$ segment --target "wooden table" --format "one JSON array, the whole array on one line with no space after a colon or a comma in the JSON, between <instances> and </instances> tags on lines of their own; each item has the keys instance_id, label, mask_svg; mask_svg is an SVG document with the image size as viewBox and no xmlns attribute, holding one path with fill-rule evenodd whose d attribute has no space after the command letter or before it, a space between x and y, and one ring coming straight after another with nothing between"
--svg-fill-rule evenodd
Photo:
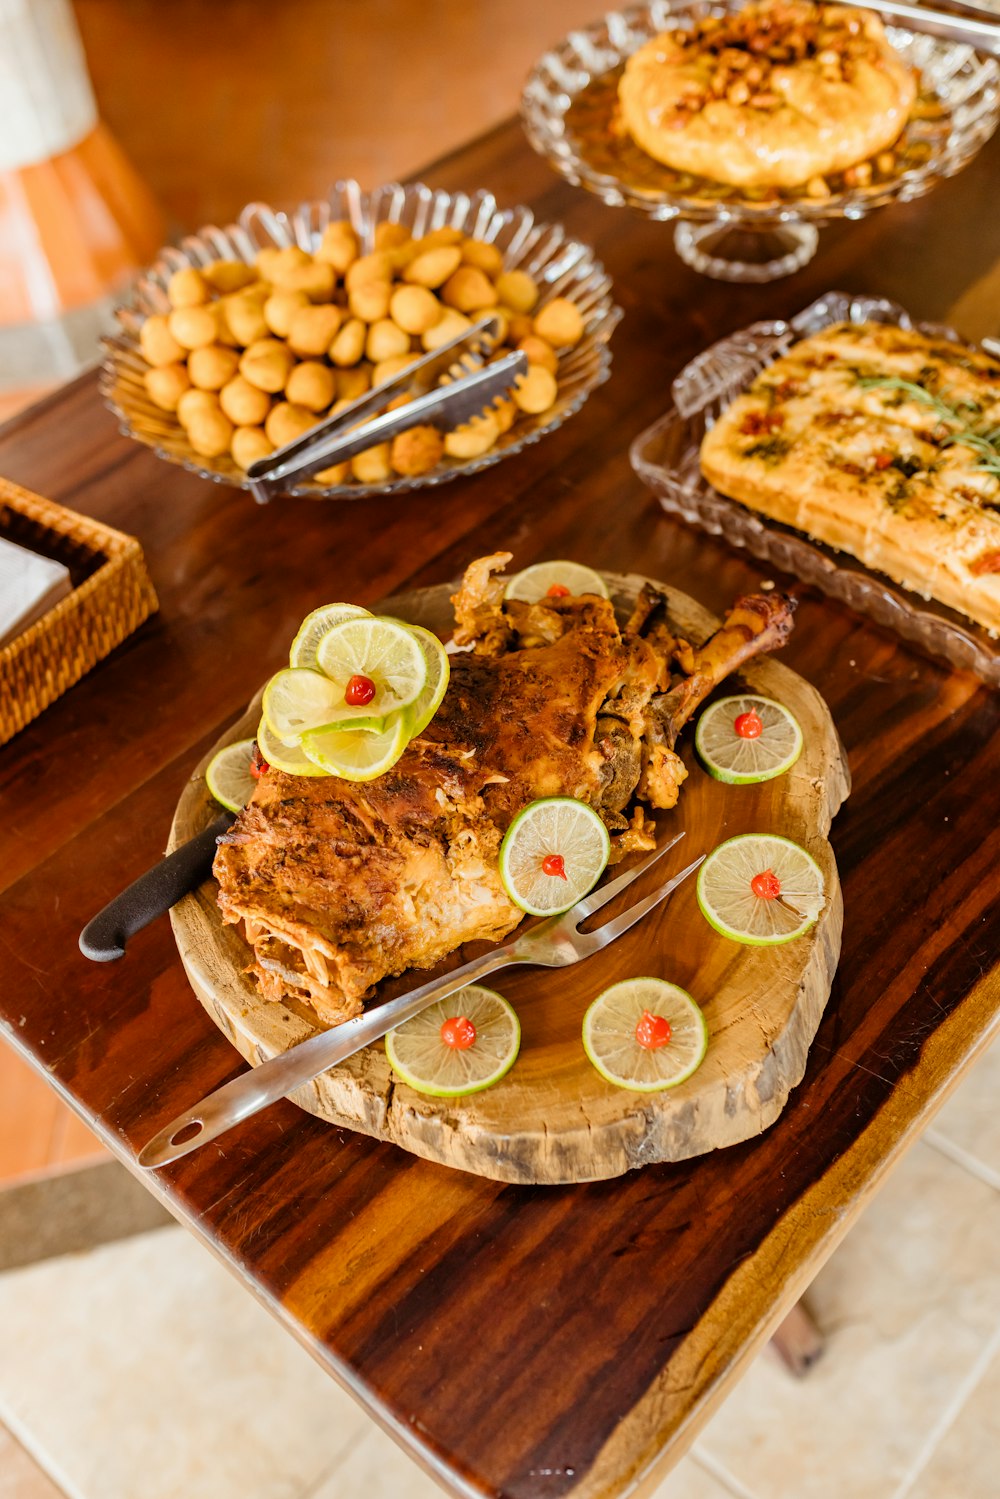
<instances>
[{"instance_id":1,"label":"wooden table","mask_svg":"<svg viewBox=\"0 0 1000 1499\"><path fill-rule=\"evenodd\" d=\"M997 1030L1000 990L994 966L1000 929L1000 699L969 678L933 665L843 609L805 592L786 659L825 693L850 753L855 792L832 829L846 904L843 959L805 1079L776 1125L759 1140L682 1165L648 1168L615 1181L573 1188L517 1189L431 1165L385 1145L326 1126L283 1103L146 1183L453 1494L610 1496L673 1463L849 1227L871 1193ZM190 768L274 668L303 614L333 597L370 603L394 589L448 579L476 554L509 545L519 564L562 554L614 569L636 568L682 586L717 611L762 577L759 565L666 519L628 469L628 440L666 406L674 372L712 339L756 318L790 314L831 286L891 294L924 318L943 319L956 307L968 335L998 331L1000 221L985 212L1000 159L1000 141L933 196L824 233L818 258L794 279L757 290L704 281L676 262L668 228L607 208L556 180L510 123L436 165L427 180L449 187L489 186L505 202L527 201L597 246L627 314L615 337L613 377L560 432L472 481L382 502L338 506L286 501L264 509L167 465L118 435L89 375L18 418L0 436L0 473L140 536L162 604L158 616L0 753L3 980L0 1013L7 1035L127 1164L153 1131L243 1066L189 992L165 920L141 935L118 966L93 967L77 953L76 934L91 914L162 852L173 808Z\"/></svg>"}]
</instances>

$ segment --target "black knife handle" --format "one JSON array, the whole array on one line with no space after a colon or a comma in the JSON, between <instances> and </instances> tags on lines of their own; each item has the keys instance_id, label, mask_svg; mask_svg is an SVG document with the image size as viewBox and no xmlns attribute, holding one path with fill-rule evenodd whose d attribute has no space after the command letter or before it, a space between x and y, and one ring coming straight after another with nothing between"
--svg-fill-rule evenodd
<instances>
[{"instance_id":1,"label":"black knife handle","mask_svg":"<svg viewBox=\"0 0 1000 1499\"><path fill-rule=\"evenodd\" d=\"M233 813L224 812L204 830L161 860L117 896L90 921L80 934L79 945L84 956L96 962L112 961L123 957L128 939L144 928L207 878L210 874L218 838L227 831L234 821Z\"/></svg>"}]
</instances>

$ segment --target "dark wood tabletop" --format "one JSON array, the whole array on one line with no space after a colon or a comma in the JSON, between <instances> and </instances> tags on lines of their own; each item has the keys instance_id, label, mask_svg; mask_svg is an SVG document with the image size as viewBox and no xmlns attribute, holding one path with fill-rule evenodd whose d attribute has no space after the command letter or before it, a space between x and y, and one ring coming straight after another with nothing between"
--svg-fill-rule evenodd
<instances>
[{"instance_id":1,"label":"dark wood tabletop","mask_svg":"<svg viewBox=\"0 0 1000 1499\"><path fill-rule=\"evenodd\" d=\"M887 1171L999 1027L1000 698L805 589L795 630L783 658L824 693L849 753L855 790L832 827L846 904L842 961L804 1079L776 1124L759 1139L682 1164L650 1167L596 1186L516 1188L430 1164L390 1146L323 1124L283 1102L147 1183L413 1455L456 1495L608 1497L670 1465L804 1288ZM368 604L395 590L450 579L476 554L509 547L518 565L560 554L613 570L637 569L680 586L717 612L763 577L754 560L667 519L629 469L628 441L667 407L673 374L711 340L757 318L791 314L830 287L889 294L924 319L956 320L970 337L1000 330L1000 218L992 211L1000 142L929 197L824 231L816 260L792 279L757 288L705 281L677 262L668 227L606 206L555 179L512 122L434 166L426 180L451 188L491 187L503 203L525 202L597 246L626 315L613 340L613 376L559 432L474 479L379 502L255 506L245 494L204 483L120 436L90 374L20 416L0 433L0 474L140 537L161 602L160 612L0 753L3 1032L128 1165L154 1131L244 1066L189 990L165 919L139 934L121 963L95 967L79 955L76 936L88 917L162 853L174 807L191 768L274 669L305 612L336 597Z\"/></svg>"}]
</instances>

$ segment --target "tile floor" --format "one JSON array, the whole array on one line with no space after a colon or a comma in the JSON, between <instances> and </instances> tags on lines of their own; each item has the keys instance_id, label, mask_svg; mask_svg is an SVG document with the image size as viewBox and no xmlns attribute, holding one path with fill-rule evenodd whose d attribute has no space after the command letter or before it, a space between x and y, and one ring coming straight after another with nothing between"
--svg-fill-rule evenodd
<instances>
[{"instance_id":1,"label":"tile floor","mask_svg":"<svg viewBox=\"0 0 1000 1499\"><path fill-rule=\"evenodd\" d=\"M83 1254L48 1260L0 1277L0 1499L359 1499L431 1499L440 1491L181 1228L168 1227ZM685 1458L656 1488L653 1499L992 1499L1000 1494L1000 1134L994 1101L1000 1093L999 1045L979 1063L923 1140L909 1153L817 1279L809 1303L828 1340L825 1354L804 1382L793 1381L769 1350L763 1353Z\"/></svg>"}]
</instances>

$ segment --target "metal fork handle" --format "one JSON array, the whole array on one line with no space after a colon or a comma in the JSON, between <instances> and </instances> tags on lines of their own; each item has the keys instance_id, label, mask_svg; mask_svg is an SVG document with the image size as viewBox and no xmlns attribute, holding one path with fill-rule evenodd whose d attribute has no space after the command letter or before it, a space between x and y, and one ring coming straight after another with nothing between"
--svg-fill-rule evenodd
<instances>
[{"instance_id":1,"label":"metal fork handle","mask_svg":"<svg viewBox=\"0 0 1000 1499\"><path fill-rule=\"evenodd\" d=\"M532 960L514 955L514 942L471 961L355 1019L343 1023L238 1076L177 1117L144 1146L137 1160L142 1167L156 1168L174 1162L348 1058L440 999L500 968Z\"/></svg>"}]
</instances>

